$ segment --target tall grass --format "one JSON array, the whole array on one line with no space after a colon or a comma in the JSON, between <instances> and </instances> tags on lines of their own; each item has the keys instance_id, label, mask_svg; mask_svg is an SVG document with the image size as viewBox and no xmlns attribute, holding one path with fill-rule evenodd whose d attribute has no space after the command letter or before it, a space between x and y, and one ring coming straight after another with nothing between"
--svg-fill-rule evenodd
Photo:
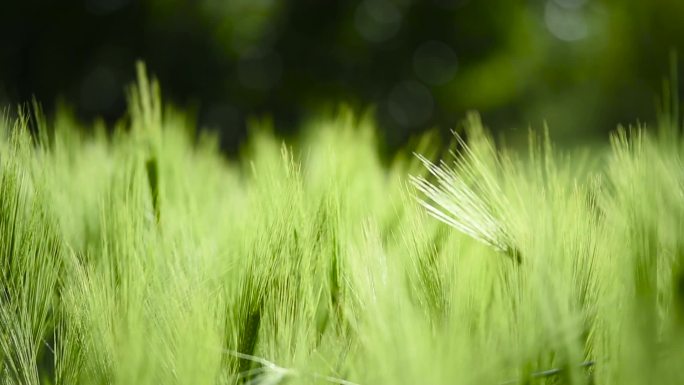
<instances>
[{"instance_id":1,"label":"tall grass","mask_svg":"<svg viewBox=\"0 0 684 385\"><path fill-rule=\"evenodd\" d=\"M64 110L48 123L37 108L0 122L0 379L3 384L570 384L684 384L684 171L681 127L670 109L656 129L620 128L605 151L560 153L545 135L531 134L527 152L498 147L473 113L441 162L428 136L411 148L388 165L377 156L373 122L343 109L333 118L313 120L296 143L286 144L273 137L268 121L254 121L250 141L238 161L221 157L215 137L196 133L181 113L161 105L158 86L139 68L139 83L129 91L129 114L110 133L100 124L86 130Z\"/></svg>"}]
</instances>

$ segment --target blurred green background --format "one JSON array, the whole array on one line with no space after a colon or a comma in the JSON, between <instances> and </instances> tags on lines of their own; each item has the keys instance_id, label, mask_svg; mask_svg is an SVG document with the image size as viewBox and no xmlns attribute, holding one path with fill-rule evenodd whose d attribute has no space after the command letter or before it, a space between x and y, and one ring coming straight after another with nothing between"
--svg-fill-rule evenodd
<instances>
[{"instance_id":1,"label":"blurred green background","mask_svg":"<svg viewBox=\"0 0 684 385\"><path fill-rule=\"evenodd\" d=\"M0 104L27 102L34 95L49 112L57 99L71 105L82 119L91 120L100 115L111 122L125 112L125 85L134 79L134 61L141 58L161 81L165 100L192 110L201 127L219 132L224 149L235 150L246 138L246 117L271 115L280 134L293 134L306 118L344 101L359 109L374 107L382 140L388 150L400 147L416 134L435 127L446 133L457 124L468 110L478 109L489 126L513 138L547 122L555 139L565 145L604 138L618 123L652 122L656 114L656 101L669 70L670 51L684 52L684 0L553 0L525 1L503 0L373 0L352 1L310 0L147 0L25 0L3 2L0 14Z\"/></svg>"}]
</instances>

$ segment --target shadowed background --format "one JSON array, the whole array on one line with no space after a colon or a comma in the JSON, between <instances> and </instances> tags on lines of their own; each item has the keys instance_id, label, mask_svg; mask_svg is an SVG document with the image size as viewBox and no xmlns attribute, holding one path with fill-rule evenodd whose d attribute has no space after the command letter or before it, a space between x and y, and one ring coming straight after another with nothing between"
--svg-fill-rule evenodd
<instances>
[{"instance_id":1,"label":"shadowed background","mask_svg":"<svg viewBox=\"0 0 684 385\"><path fill-rule=\"evenodd\" d=\"M165 100L191 110L201 127L218 132L225 150L237 149L246 137L246 119L251 116L271 115L280 134L294 134L304 119L344 101L360 109L374 107L384 146L392 151L420 132L434 127L444 132L456 125L468 110L478 109L489 126L511 138L548 121L553 137L567 145L602 138L619 123L653 122L664 77L668 76L670 52L684 49L684 2L676 0L552 0L540 1L480 0L366 0L358 1L290 0L183 0L83 0L79 1L27 0L6 2L0 13L0 105L22 103L35 96L50 114L58 99L73 107L79 117L88 121L100 116L112 123L126 111L124 86L134 79L134 61L141 58L160 80Z\"/></svg>"}]
</instances>

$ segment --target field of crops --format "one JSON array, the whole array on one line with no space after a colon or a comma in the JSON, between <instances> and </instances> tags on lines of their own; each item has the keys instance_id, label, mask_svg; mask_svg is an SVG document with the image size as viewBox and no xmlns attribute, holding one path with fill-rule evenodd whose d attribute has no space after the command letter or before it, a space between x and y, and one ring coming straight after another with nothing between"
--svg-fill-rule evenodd
<instances>
[{"instance_id":1,"label":"field of crops","mask_svg":"<svg viewBox=\"0 0 684 385\"><path fill-rule=\"evenodd\" d=\"M558 152L544 133L531 133L527 151L509 150L494 143L476 115L471 113L449 152L440 151L427 136L390 162L379 158L372 120L342 109L336 116L312 121L299 138L286 143L272 135L267 122L256 122L239 160L221 155L215 138L196 133L183 114L161 105L158 86L140 70L140 82L129 91L129 115L111 132L100 125L86 131L65 111L46 121L37 108L0 120L0 384L343 384L348 385L407 384L683 384L684 378L684 146L676 108L666 108L658 127L618 129L606 149Z\"/></svg>"}]
</instances>

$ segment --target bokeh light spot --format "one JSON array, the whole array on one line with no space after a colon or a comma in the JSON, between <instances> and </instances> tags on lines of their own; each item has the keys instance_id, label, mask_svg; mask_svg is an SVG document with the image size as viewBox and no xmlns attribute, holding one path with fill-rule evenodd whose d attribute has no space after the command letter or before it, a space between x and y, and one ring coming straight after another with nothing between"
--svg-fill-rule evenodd
<instances>
[{"instance_id":1,"label":"bokeh light spot","mask_svg":"<svg viewBox=\"0 0 684 385\"><path fill-rule=\"evenodd\" d=\"M237 72L240 83L247 88L257 90L267 90L272 88L280 81L282 70L282 65L280 55L271 49L257 49L249 52L242 56L237 65Z\"/></svg>"},{"instance_id":2,"label":"bokeh light spot","mask_svg":"<svg viewBox=\"0 0 684 385\"><path fill-rule=\"evenodd\" d=\"M120 91L120 83L111 69L105 66L97 66L89 72L82 80L80 90L80 105L87 111L91 113L101 113L108 110L115 103Z\"/></svg>"},{"instance_id":3,"label":"bokeh light spot","mask_svg":"<svg viewBox=\"0 0 684 385\"><path fill-rule=\"evenodd\" d=\"M413 59L414 70L419 78L425 82L432 85L442 85L452 80L457 70L457 57L455 52L447 45L441 42L435 41L429 41L424 43L415 51Z\"/></svg>"},{"instance_id":4,"label":"bokeh light spot","mask_svg":"<svg viewBox=\"0 0 684 385\"><path fill-rule=\"evenodd\" d=\"M126 6L131 0L85 0L85 6L87 10L94 14L99 15L103 15L111 13L120 9Z\"/></svg>"},{"instance_id":5,"label":"bokeh light spot","mask_svg":"<svg viewBox=\"0 0 684 385\"><path fill-rule=\"evenodd\" d=\"M387 99L387 105L388 111L391 117L395 122L404 127L414 127L423 124L429 120L432 115L434 107L434 101L430 90L420 83L415 81L403 81L395 86L390 93Z\"/></svg>"},{"instance_id":6,"label":"bokeh light spot","mask_svg":"<svg viewBox=\"0 0 684 385\"><path fill-rule=\"evenodd\" d=\"M393 4L386 0L364 0L357 8L355 14L355 25L357 30L366 40L377 43L385 41L396 35L400 27L402 15L399 9Z\"/></svg>"},{"instance_id":7,"label":"bokeh light spot","mask_svg":"<svg viewBox=\"0 0 684 385\"><path fill-rule=\"evenodd\" d=\"M584 6L587 2L587 0L553 0L555 3L562 7L569 9L578 9Z\"/></svg>"},{"instance_id":8,"label":"bokeh light spot","mask_svg":"<svg viewBox=\"0 0 684 385\"><path fill-rule=\"evenodd\" d=\"M550 33L560 40L569 41L577 41L586 38L589 33L589 26L582 8L566 8L559 5L554 0L549 0L545 7L544 18L546 26Z\"/></svg>"}]
</instances>

